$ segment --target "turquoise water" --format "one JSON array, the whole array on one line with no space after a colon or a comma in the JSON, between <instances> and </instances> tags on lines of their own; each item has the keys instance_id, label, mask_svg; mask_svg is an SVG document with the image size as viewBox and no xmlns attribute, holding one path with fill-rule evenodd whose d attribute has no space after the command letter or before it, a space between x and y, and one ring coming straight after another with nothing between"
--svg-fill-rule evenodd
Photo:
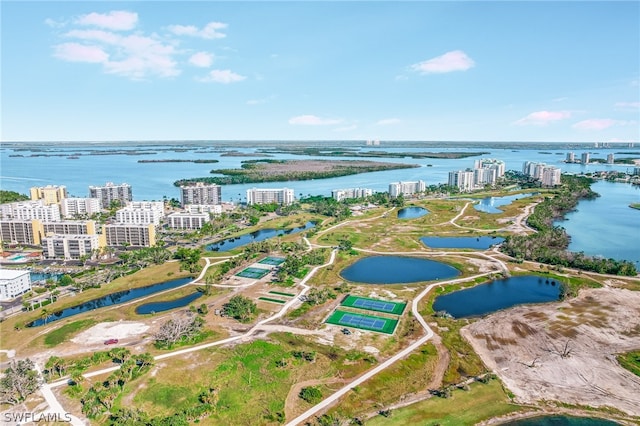
<instances>
[{"instance_id":1,"label":"turquoise water","mask_svg":"<svg viewBox=\"0 0 640 426\"><path fill-rule=\"evenodd\" d=\"M457 291L444 295L436 297L433 304L434 311L445 311L456 318L486 315L499 310L523 304L559 301L561 283L538 276L518 276L483 284L470 288Z\"/></svg>"},{"instance_id":2,"label":"turquoise water","mask_svg":"<svg viewBox=\"0 0 640 426\"><path fill-rule=\"evenodd\" d=\"M619 424L612 421L594 418L562 416L542 416L519 420L501 424L503 426L614 426Z\"/></svg>"},{"instance_id":3,"label":"turquoise water","mask_svg":"<svg viewBox=\"0 0 640 426\"><path fill-rule=\"evenodd\" d=\"M406 207L398 211L397 217L400 219L413 219L418 218L424 216L430 212L428 210L421 207Z\"/></svg>"},{"instance_id":4,"label":"turquoise water","mask_svg":"<svg viewBox=\"0 0 640 426\"><path fill-rule=\"evenodd\" d=\"M479 249L484 250L489 248L494 245L502 243L505 239L501 237L482 236L480 237L423 237L419 240L428 247L433 248L460 248Z\"/></svg>"},{"instance_id":5,"label":"turquoise water","mask_svg":"<svg viewBox=\"0 0 640 426\"><path fill-rule=\"evenodd\" d=\"M411 283L418 282L452 278L458 276L460 272L455 268L444 263L431 260L411 257L395 256L372 256L358 260L353 264L341 271L341 276L345 279L350 281L371 284Z\"/></svg>"},{"instance_id":6,"label":"turquoise water","mask_svg":"<svg viewBox=\"0 0 640 426\"><path fill-rule=\"evenodd\" d=\"M27 324L27 327L34 327L46 324L65 318L100 308L123 303L145 296L181 286L191 281L191 277L178 279L138 288L112 293L63 310L52 313L46 320L39 319Z\"/></svg>"},{"instance_id":7,"label":"turquoise water","mask_svg":"<svg viewBox=\"0 0 640 426\"><path fill-rule=\"evenodd\" d=\"M316 223L312 222L309 222L304 225L305 226L287 229L263 229L246 234L237 237L229 238L220 241L206 246L206 250L213 251L225 252L246 245L250 243L262 241L277 236L295 234L314 227Z\"/></svg>"},{"instance_id":8,"label":"turquoise water","mask_svg":"<svg viewBox=\"0 0 640 426\"><path fill-rule=\"evenodd\" d=\"M154 302L145 304L139 306L135 308L135 313L140 315L157 313L189 305L192 302L199 298L204 294L198 291L181 298L167 301Z\"/></svg>"},{"instance_id":9,"label":"turquoise water","mask_svg":"<svg viewBox=\"0 0 640 426\"><path fill-rule=\"evenodd\" d=\"M564 227L571 238L569 250L578 252L583 251L588 255L631 261L640 269L640 210L630 208L628 204L640 202L640 187L628 184L599 181L592 185L592 189L601 195L597 199L580 201L576 211L566 215L566 220L554 222L554 225Z\"/></svg>"},{"instance_id":10,"label":"turquoise water","mask_svg":"<svg viewBox=\"0 0 640 426\"><path fill-rule=\"evenodd\" d=\"M503 213L503 210L499 209L499 207L511 204L513 201L531 196L531 194L516 194L516 195L497 197L489 197L481 199L479 203L474 204L474 209L479 211L492 214L496 214Z\"/></svg>"}]
</instances>

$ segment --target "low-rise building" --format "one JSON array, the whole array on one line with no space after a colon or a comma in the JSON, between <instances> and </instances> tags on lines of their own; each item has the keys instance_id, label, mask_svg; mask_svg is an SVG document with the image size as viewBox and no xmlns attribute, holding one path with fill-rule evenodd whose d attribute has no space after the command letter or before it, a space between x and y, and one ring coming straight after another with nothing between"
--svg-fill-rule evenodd
<instances>
[{"instance_id":1,"label":"low-rise building","mask_svg":"<svg viewBox=\"0 0 640 426\"><path fill-rule=\"evenodd\" d=\"M295 200L293 189L283 188L275 189L253 188L246 191L248 205L259 204L265 204L274 203L282 205L291 205Z\"/></svg>"},{"instance_id":2,"label":"low-rise building","mask_svg":"<svg viewBox=\"0 0 640 426\"><path fill-rule=\"evenodd\" d=\"M96 222L93 220L85 220L83 221L69 221L47 222L42 222L42 232L46 235L52 234L69 235L96 235Z\"/></svg>"},{"instance_id":3,"label":"low-rise building","mask_svg":"<svg viewBox=\"0 0 640 426\"><path fill-rule=\"evenodd\" d=\"M37 245L41 244L41 239L44 233L43 227L41 222L36 220L0 220L0 240L7 243L13 243L29 245Z\"/></svg>"},{"instance_id":4,"label":"low-rise building","mask_svg":"<svg viewBox=\"0 0 640 426\"><path fill-rule=\"evenodd\" d=\"M149 247L156 244L156 234L155 225L151 224L146 225L138 224L126 224L118 223L116 224L111 224L103 225L103 230L102 234L105 239L105 245L113 247L120 247L124 245L135 247Z\"/></svg>"},{"instance_id":5,"label":"low-rise building","mask_svg":"<svg viewBox=\"0 0 640 426\"><path fill-rule=\"evenodd\" d=\"M31 290L31 284L30 271L24 270L0 269L0 300L9 300L14 298Z\"/></svg>"},{"instance_id":6,"label":"low-rise building","mask_svg":"<svg viewBox=\"0 0 640 426\"><path fill-rule=\"evenodd\" d=\"M341 201L345 199L359 198L363 198L369 196L371 196L373 192L372 189L360 188L351 188L347 189L337 189L332 191L332 197L337 201Z\"/></svg>"},{"instance_id":7,"label":"low-rise building","mask_svg":"<svg viewBox=\"0 0 640 426\"><path fill-rule=\"evenodd\" d=\"M47 259L77 260L84 256L92 257L101 247L99 235L58 235L54 234L43 238L43 256Z\"/></svg>"},{"instance_id":8,"label":"low-rise building","mask_svg":"<svg viewBox=\"0 0 640 426\"><path fill-rule=\"evenodd\" d=\"M133 203L130 203L125 207L116 211L116 221L120 223L131 224L151 224L158 225L164 216L164 206L163 202L137 202Z\"/></svg>"},{"instance_id":9,"label":"low-rise building","mask_svg":"<svg viewBox=\"0 0 640 426\"><path fill-rule=\"evenodd\" d=\"M59 221L61 218L59 205L55 204L46 205L44 200L39 200L35 201L24 201L7 203L0 205L0 212L2 219L7 219L28 220L35 219L43 221Z\"/></svg>"},{"instance_id":10,"label":"low-rise building","mask_svg":"<svg viewBox=\"0 0 640 426\"><path fill-rule=\"evenodd\" d=\"M186 229L190 230L197 229L201 229L203 225L211 220L209 213L196 213L180 212L176 212L171 214L167 216L167 221L169 228L176 229Z\"/></svg>"},{"instance_id":11,"label":"low-rise building","mask_svg":"<svg viewBox=\"0 0 640 426\"><path fill-rule=\"evenodd\" d=\"M218 215L222 213L223 205L217 205L189 204L184 206L184 212L193 214L198 213L207 213L211 215Z\"/></svg>"}]
</instances>

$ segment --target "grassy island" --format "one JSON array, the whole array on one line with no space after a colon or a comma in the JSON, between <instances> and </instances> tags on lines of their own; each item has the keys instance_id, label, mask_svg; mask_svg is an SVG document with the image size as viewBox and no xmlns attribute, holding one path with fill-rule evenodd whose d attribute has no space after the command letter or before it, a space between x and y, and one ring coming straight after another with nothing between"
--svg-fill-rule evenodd
<instances>
[{"instance_id":1,"label":"grassy island","mask_svg":"<svg viewBox=\"0 0 640 426\"><path fill-rule=\"evenodd\" d=\"M358 157L381 158L404 158L406 157L416 159L428 158L445 159L458 159L482 155L490 153L485 151L481 152L404 152L370 151L361 151L351 148L329 148L307 147L293 147L291 148L265 149L258 150L261 152L299 155L307 155L333 157Z\"/></svg>"},{"instance_id":2,"label":"grassy island","mask_svg":"<svg viewBox=\"0 0 640 426\"><path fill-rule=\"evenodd\" d=\"M631 207L631 208L640 210L640 203L633 203L628 206Z\"/></svg>"},{"instance_id":3,"label":"grassy island","mask_svg":"<svg viewBox=\"0 0 640 426\"><path fill-rule=\"evenodd\" d=\"M240 184L270 182L293 181L330 178L369 172L418 167L418 165L395 163L389 163L369 161L343 160L286 160L260 159L258 160L244 160L240 169L224 169L212 170L211 173L225 175L221 177L205 177L179 180L173 184L177 186L198 182L221 184Z\"/></svg>"},{"instance_id":4,"label":"grassy island","mask_svg":"<svg viewBox=\"0 0 640 426\"><path fill-rule=\"evenodd\" d=\"M196 159L192 160L186 159L147 159L143 160L138 160L138 163L184 163L188 162L197 163L218 163L220 160L212 159Z\"/></svg>"}]
</instances>

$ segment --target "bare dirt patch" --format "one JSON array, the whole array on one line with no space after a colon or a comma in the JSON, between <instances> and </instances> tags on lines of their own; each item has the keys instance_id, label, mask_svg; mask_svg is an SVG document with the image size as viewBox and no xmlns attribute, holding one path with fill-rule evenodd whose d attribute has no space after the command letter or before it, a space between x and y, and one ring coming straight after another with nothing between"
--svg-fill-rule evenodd
<instances>
[{"instance_id":1,"label":"bare dirt patch","mask_svg":"<svg viewBox=\"0 0 640 426\"><path fill-rule=\"evenodd\" d=\"M98 324L79 334L74 338L70 340L76 344L91 345L101 343L108 339L124 339L132 337L136 337L144 334L151 328L143 322L123 321L117 322L107 322Z\"/></svg>"},{"instance_id":2,"label":"bare dirt patch","mask_svg":"<svg viewBox=\"0 0 640 426\"><path fill-rule=\"evenodd\" d=\"M602 288L583 290L578 298L560 303L518 307L510 310L499 312L464 327L460 332L470 342L485 364L497 374L514 394L517 402L528 404L546 400L553 400L571 404L598 407L612 407L635 416L640 416L640 378L619 366L616 360L616 354L640 348L640 293L621 289Z\"/></svg>"}]
</instances>

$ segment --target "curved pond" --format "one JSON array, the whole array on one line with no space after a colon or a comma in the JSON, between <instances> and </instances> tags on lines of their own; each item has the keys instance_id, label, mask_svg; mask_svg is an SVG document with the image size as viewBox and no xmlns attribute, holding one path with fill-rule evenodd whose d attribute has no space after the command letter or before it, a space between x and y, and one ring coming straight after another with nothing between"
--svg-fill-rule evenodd
<instances>
[{"instance_id":1,"label":"curved pond","mask_svg":"<svg viewBox=\"0 0 640 426\"><path fill-rule=\"evenodd\" d=\"M505 238L490 236L482 236L480 237L424 237L420 238L421 242L430 248L450 248L487 249L494 245L502 243Z\"/></svg>"},{"instance_id":2,"label":"curved pond","mask_svg":"<svg viewBox=\"0 0 640 426\"><path fill-rule=\"evenodd\" d=\"M539 276L532 275L530 276L519 276L495 281L436 297L433 304L433 311L445 311L456 318L480 316L521 304L559 301L561 284L556 281Z\"/></svg>"},{"instance_id":3,"label":"curved pond","mask_svg":"<svg viewBox=\"0 0 640 426\"><path fill-rule=\"evenodd\" d=\"M350 281L371 284L413 283L418 282L452 278L457 276L461 273L457 269L444 263L431 260L413 257L395 256L372 256L358 260L353 264L341 271L341 276L345 279Z\"/></svg>"},{"instance_id":4,"label":"curved pond","mask_svg":"<svg viewBox=\"0 0 640 426\"><path fill-rule=\"evenodd\" d=\"M34 327L46 324L65 318L96 309L108 306L124 303L138 298L181 286L191 281L191 278L182 278L129 290L125 290L109 294L60 311L54 312L46 319L38 319L26 325L28 327Z\"/></svg>"},{"instance_id":5,"label":"curved pond","mask_svg":"<svg viewBox=\"0 0 640 426\"><path fill-rule=\"evenodd\" d=\"M517 420L501 424L504 426L614 426L619 424L615 422L608 420L593 418L575 417L555 415L557 416L543 416Z\"/></svg>"},{"instance_id":6,"label":"curved pond","mask_svg":"<svg viewBox=\"0 0 640 426\"><path fill-rule=\"evenodd\" d=\"M311 228L315 227L315 222L307 222L304 226L287 229L263 229L236 237L225 239L215 243L206 246L206 250L211 251L225 252L249 244L249 243L262 241L277 236L295 234Z\"/></svg>"},{"instance_id":7,"label":"curved pond","mask_svg":"<svg viewBox=\"0 0 640 426\"><path fill-rule=\"evenodd\" d=\"M165 301L155 302L144 304L139 306L135 309L135 313L140 315L151 314L165 311L189 305L192 302L201 297L204 293L197 291L181 298Z\"/></svg>"},{"instance_id":8,"label":"curved pond","mask_svg":"<svg viewBox=\"0 0 640 426\"><path fill-rule=\"evenodd\" d=\"M533 195L537 195L537 193L522 193L509 196L495 197L489 197L481 199L478 203L474 204L474 209L479 211L492 214L496 214L503 213L503 211L497 207L499 207L511 204L514 201L519 199L528 197Z\"/></svg>"},{"instance_id":9,"label":"curved pond","mask_svg":"<svg viewBox=\"0 0 640 426\"><path fill-rule=\"evenodd\" d=\"M417 207L405 207L398 211L397 217L400 219L413 219L418 218L424 216L430 212L426 209L421 207Z\"/></svg>"}]
</instances>

